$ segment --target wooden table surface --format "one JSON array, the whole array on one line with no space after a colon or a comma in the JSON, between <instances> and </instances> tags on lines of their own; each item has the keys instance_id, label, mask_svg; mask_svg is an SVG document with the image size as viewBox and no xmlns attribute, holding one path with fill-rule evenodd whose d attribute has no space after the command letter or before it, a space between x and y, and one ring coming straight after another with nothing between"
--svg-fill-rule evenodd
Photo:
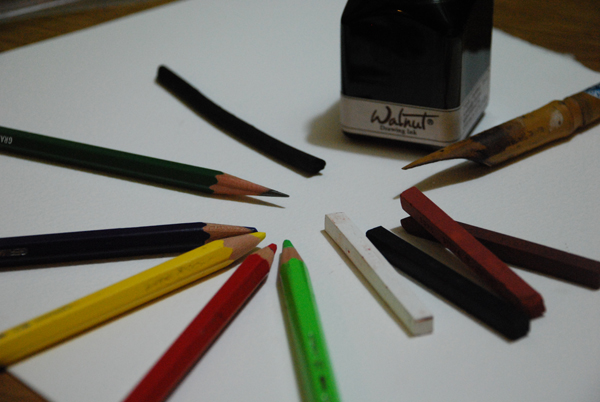
<instances>
[{"instance_id":1,"label":"wooden table surface","mask_svg":"<svg viewBox=\"0 0 600 402\"><path fill-rule=\"evenodd\" d=\"M505 32L534 44L557 52L572 54L574 58L590 69L600 72L600 8L597 0L495 0L494 26ZM149 0L139 4L130 4L119 6L24 19L0 23L0 53L6 51L95 25L147 9L179 0ZM43 399L28 389L15 378L5 373L0 373L0 400L8 402L16 401L25 402L43 402Z\"/></svg>"},{"instance_id":2,"label":"wooden table surface","mask_svg":"<svg viewBox=\"0 0 600 402\"><path fill-rule=\"evenodd\" d=\"M589 68L600 72L600 8L597 0L495 0L495 10L494 25L505 32L535 44L558 52L573 54L576 59ZM178 0L147 0L136 4L130 4L86 11L74 12L68 14L26 19L0 24L0 52L15 48L118 18L143 10Z\"/></svg>"}]
</instances>

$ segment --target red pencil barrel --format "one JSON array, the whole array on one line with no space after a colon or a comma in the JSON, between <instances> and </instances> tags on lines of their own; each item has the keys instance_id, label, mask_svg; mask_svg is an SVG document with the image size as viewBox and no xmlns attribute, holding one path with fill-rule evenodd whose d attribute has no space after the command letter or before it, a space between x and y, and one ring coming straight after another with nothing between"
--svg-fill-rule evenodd
<instances>
[{"instance_id":1,"label":"red pencil barrel","mask_svg":"<svg viewBox=\"0 0 600 402\"><path fill-rule=\"evenodd\" d=\"M249 298L266 278L269 272L272 261L258 254L268 249L272 254L276 250L275 245L271 245L247 257L244 261L194 319L123 402L155 402L164 401L203 355Z\"/></svg>"}]
</instances>

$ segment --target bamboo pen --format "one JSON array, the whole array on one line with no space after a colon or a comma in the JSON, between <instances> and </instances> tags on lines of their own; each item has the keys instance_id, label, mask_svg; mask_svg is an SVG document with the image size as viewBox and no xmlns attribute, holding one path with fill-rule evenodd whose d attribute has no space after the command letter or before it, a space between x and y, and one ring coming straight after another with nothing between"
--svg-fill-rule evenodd
<instances>
[{"instance_id":1,"label":"bamboo pen","mask_svg":"<svg viewBox=\"0 0 600 402\"><path fill-rule=\"evenodd\" d=\"M600 83L583 91L568 97L561 101L556 100L532 112L504 123L482 132L472 137L440 149L407 165L402 169L408 169L418 166L444 160L465 158L490 167L503 162L553 141L568 137L577 130L592 123L600 118Z\"/></svg>"}]
</instances>

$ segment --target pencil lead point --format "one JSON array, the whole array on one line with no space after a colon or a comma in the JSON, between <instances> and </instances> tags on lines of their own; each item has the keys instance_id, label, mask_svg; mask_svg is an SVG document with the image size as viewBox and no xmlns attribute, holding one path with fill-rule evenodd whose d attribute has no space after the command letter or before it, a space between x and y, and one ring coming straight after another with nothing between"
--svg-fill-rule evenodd
<instances>
[{"instance_id":1,"label":"pencil lead point","mask_svg":"<svg viewBox=\"0 0 600 402\"><path fill-rule=\"evenodd\" d=\"M290 196L286 194L272 189L269 189L269 190L265 192L260 194L261 196L280 197L288 197Z\"/></svg>"}]
</instances>

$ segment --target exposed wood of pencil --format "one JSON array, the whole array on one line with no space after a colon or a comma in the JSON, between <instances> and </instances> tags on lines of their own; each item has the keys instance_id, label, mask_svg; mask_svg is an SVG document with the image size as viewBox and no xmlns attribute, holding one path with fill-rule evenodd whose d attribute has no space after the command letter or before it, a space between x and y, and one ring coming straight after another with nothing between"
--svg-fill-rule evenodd
<instances>
[{"instance_id":1,"label":"exposed wood of pencil","mask_svg":"<svg viewBox=\"0 0 600 402\"><path fill-rule=\"evenodd\" d=\"M17 402L47 402L47 400L43 398L28 387L12 375L6 371L0 371L0 400L6 402L10 401Z\"/></svg>"},{"instance_id":2,"label":"exposed wood of pencil","mask_svg":"<svg viewBox=\"0 0 600 402\"><path fill-rule=\"evenodd\" d=\"M216 176L217 184L210 186L215 194L234 195L255 195L262 196L285 197L289 197L288 195L255 183L224 173Z\"/></svg>"},{"instance_id":3,"label":"exposed wood of pencil","mask_svg":"<svg viewBox=\"0 0 600 402\"><path fill-rule=\"evenodd\" d=\"M283 248L281 253L280 260L280 265L286 264L292 259L296 259L300 261L304 261L303 260L294 246L290 245L291 246L285 247Z\"/></svg>"},{"instance_id":4,"label":"exposed wood of pencil","mask_svg":"<svg viewBox=\"0 0 600 402\"><path fill-rule=\"evenodd\" d=\"M478 227L458 222L465 229L504 262L528 269L595 289L600 289L600 262L538 244ZM401 220L402 227L410 234L434 241L437 240L413 218L409 217Z\"/></svg>"},{"instance_id":5,"label":"exposed wood of pencil","mask_svg":"<svg viewBox=\"0 0 600 402\"><path fill-rule=\"evenodd\" d=\"M458 159L467 159L488 166L493 166L508 160L546 144L573 135L577 130L590 124L600 118L600 99L584 92L580 92L561 101L554 101L532 112L509 121L464 140L448 146L406 165L403 169L407 169L443 160Z\"/></svg>"},{"instance_id":6,"label":"exposed wood of pencil","mask_svg":"<svg viewBox=\"0 0 600 402\"><path fill-rule=\"evenodd\" d=\"M238 236L244 234L252 233L257 231L256 228L234 225L220 224L210 223L206 223L206 225L202 230L210 236L206 242L229 237Z\"/></svg>"}]
</instances>

